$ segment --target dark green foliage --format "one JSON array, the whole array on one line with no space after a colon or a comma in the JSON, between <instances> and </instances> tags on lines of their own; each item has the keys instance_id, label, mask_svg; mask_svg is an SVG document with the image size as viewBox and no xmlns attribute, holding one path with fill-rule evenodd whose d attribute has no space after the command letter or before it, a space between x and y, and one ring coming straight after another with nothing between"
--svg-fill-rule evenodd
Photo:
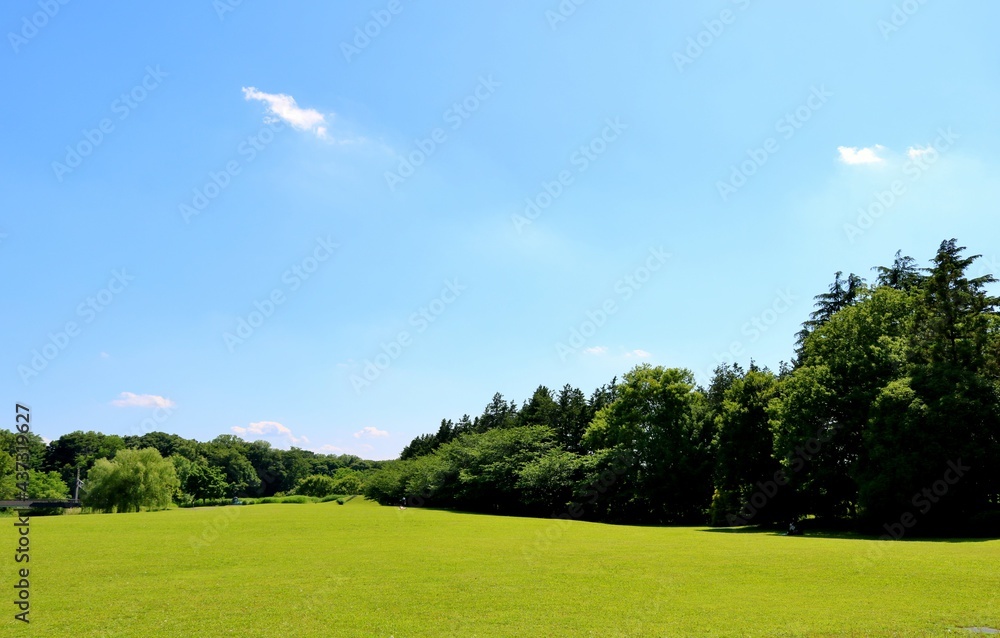
<instances>
[{"instance_id":1,"label":"dark green foliage","mask_svg":"<svg viewBox=\"0 0 1000 638\"><path fill-rule=\"evenodd\" d=\"M227 483L223 474L219 468L211 466L203 462L193 464L190 468L183 488L193 499L202 501L221 498L230 491L230 487Z\"/></svg>"},{"instance_id":2,"label":"dark green foliage","mask_svg":"<svg viewBox=\"0 0 1000 638\"><path fill-rule=\"evenodd\" d=\"M335 482L332 477L321 475L311 475L300 482L295 489L295 494L321 498L336 493L335 486Z\"/></svg>"}]
</instances>

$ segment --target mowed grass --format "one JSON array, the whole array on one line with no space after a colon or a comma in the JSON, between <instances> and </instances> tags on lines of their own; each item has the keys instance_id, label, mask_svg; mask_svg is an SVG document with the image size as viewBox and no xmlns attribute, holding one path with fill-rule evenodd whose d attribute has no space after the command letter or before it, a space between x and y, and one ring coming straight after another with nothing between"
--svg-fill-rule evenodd
<instances>
[{"instance_id":1,"label":"mowed grass","mask_svg":"<svg viewBox=\"0 0 1000 638\"><path fill-rule=\"evenodd\" d=\"M333 503L189 509L133 514L31 518L31 626L18 627L9 601L0 625L0 635L65 636L463 636L916 636L969 635L958 627L1000 625L1000 541L944 542L893 542L679 528L632 527L465 514L412 508L402 511L357 499L343 506ZM8 597L13 593L15 531L10 518L3 518L0 539L0 578Z\"/></svg>"}]
</instances>

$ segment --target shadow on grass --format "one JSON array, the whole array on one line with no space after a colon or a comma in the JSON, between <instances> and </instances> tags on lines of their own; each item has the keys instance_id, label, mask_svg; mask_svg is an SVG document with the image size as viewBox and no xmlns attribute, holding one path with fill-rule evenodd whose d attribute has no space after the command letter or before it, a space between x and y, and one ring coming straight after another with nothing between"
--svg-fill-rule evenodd
<instances>
[{"instance_id":1,"label":"shadow on grass","mask_svg":"<svg viewBox=\"0 0 1000 638\"><path fill-rule=\"evenodd\" d=\"M816 538L840 540L894 540L886 534L880 535L867 534L853 531L823 529L819 528L806 528L804 535L787 537L791 539L804 538ZM907 534L898 541L952 543L985 542L1000 540L996 537L923 536L912 534ZM771 536L787 536L784 529L754 526L747 527L709 528L699 529L703 532L725 534L753 534Z\"/></svg>"}]
</instances>

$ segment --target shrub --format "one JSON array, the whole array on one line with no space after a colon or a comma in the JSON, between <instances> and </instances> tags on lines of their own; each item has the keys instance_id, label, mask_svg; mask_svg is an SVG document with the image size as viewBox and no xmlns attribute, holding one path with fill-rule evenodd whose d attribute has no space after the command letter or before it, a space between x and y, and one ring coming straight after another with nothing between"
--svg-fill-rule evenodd
<instances>
[{"instance_id":1,"label":"shrub","mask_svg":"<svg viewBox=\"0 0 1000 638\"><path fill-rule=\"evenodd\" d=\"M336 487L334 479L328 476L315 474L307 477L299 482L294 491L295 494L300 495L316 497L324 497L336 493Z\"/></svg>"}]
</instances>

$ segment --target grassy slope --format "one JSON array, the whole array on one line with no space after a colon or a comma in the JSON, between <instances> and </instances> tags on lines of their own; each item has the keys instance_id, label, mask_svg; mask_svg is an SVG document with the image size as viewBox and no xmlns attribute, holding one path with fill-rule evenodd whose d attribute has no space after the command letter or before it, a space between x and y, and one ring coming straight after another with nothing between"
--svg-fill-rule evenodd
<instances>
[{"instance_id":1,"label":"grassy slope","mask_svg":"<svg viewBox=\"0 0 1000 638\"><path fill-rule=\"evenodd\" d=\"M358 499L342 507L334 503L192 509L123 515L64 516L32 519L32 625L13 632L12 604L0 619L0 634L44 636L484 636L898 636L943 635L950 627L974 625L1000 626L1000 542L891 542L702 531L690 528L639 528L385 508ZM12 591L14 534L9 519L0 519L0 582L8 593ZM206 543L195 550L191 541L199 536Z\"/></svg>"}]
</instances>

